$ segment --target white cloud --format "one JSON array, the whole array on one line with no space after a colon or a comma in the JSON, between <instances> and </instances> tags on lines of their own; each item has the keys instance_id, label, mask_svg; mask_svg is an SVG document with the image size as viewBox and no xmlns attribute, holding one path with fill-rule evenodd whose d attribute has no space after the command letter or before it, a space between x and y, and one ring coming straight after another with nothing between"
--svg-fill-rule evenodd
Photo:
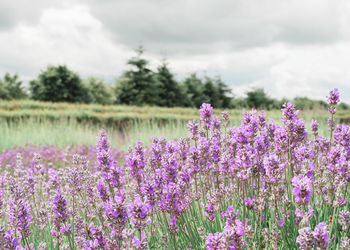
<instances>
[{"instance_id":1,"label":"white cloud","mask_svg":"<svg viewBox=\"0 0 350 250\"><path fill-rule=\"evenodd\" d=\"M134 54L133 49L141 42L145 45L147 58L151 60L154 70L164 56L168 57L171 68L180 79L195 71L210 75L221 75L224 81L232 87L235 94L241 95L253 86L264 87L270 96L280 98L285 97L292 98L299 95L317 99L324 99L330 89L336 87L340 89L342 99L350 103L350 74L348 68L350 64L350 2L346 0L312 0L308 1L294 0L289 1L269 0L255 1L251 0L189 1L152 0L148 1L68 0L51 2L39 0L30 6L24 6L23 0L15 0L23 6L17 10L14 4L0 4L0 34L0 76L7 72L16 72L26 81L32 79L49 64L66 64L84 77L92 75L109 79L119 76L126 67L126 60Z\"/></svg>"},{"instance_id":2,"label":"white cloud","mask_svg":"<svg viewBox=\"0 0 350 250\"><path fill-rule=\"evenodd\" d=\"M89 13L89 9L86 6L76 5L72 7L61 9L55 9L51 8L44 10L37 24L33 25L22 24L17 26L12 30L5 30L0 33L0 73L11 71L16 72L27 77L32 77L49 64L66 64L74 70L86 76L88 75L105 76L119 74L124 66L126 58L130 56L128 49L121 45L114 44L110 38L110 33L104 29L103 24Z\"/></svg>"}]
</instances>

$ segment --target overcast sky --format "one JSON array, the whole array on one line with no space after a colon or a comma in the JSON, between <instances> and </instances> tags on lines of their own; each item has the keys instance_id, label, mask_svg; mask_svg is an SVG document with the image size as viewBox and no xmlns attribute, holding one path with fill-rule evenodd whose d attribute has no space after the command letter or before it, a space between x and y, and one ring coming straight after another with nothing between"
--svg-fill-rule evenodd
<instances>
[{"instance_id":1,"label":"overcast sky","mask_svg":"<svg viewBox=\"0 0 350 250\"><path fill-rule=\"evenodd\" d=\"M350 104L350 1L346 0L228 0L110 0L31 0L0 0L0 75L3 76L5 72L18 73L23 81L27 82L32 79L49 64L65 64L83 77L92 76L102 77L112 83L127 68L126 60L135 54L134 50L139 44L143 44L146 50L146 57L150 59L154 69L165 56L172 70L178 79L182 79L192 72L210 76L220 75L225 82L232 87L235 95L242 95L251 87L263 87L270 96L278 98L286 97L305 96L315 99L324 99L330 89L337 87L340 91L342 100Z\"/></svg>"}]
</instances>

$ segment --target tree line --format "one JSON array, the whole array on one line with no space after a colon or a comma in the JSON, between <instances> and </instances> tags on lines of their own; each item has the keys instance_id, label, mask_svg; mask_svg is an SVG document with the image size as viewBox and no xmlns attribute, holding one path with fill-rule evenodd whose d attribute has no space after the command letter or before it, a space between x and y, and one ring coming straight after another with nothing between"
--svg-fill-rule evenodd
<instances>
[{"instance_id":1,"label":"tree line","mask_svg":"<svg viewBox=\"0 0 350 250\"><path fill-rule=\"evenodd\" d=\"M195 73L191 74L182 81L177 81L174 75L169 68L165 60L153 72L149 66L149 61L143 57L143 47L137 48L137 54L126 62L131 68L123 72L122 76L118 79L115 85L106 84L102 79L92 77L82 80L79 74L70 70L66 65L62 65L54 66L50 65L38 75L36 79L30 81L28 89L24 88L17 74L13 75L6 73L4 77L0 80L0 99L6 100L19 99L25 99L29 98L35 100L57 102L92 103L96 103L106 105L114 104L163 106L168 107L193 107L198 108L203 102L210 103L217 108L252 108L279 109L286 99L279 100L271 98L265 93L264 89L259 88L248 91L245 98L234 98L231 88L221 80L220 76L214 77L200 77ZM314 106L326 106L325 102L311 100L305 97L298 97L294 99L299 109L310 108ZM347 104L343 104L344 108L348 108Z\"/></svg>"}]
</instances>

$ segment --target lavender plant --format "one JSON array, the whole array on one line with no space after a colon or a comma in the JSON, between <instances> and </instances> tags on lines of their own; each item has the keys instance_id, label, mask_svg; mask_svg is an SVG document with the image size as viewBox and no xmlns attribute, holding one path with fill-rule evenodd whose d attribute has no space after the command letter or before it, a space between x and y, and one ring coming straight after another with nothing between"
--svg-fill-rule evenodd
<instances>
[{"instance_id":1,"label":"lavender plant","mask_svg":"<svg viewBox=\"0 0 350 250\"><path fill-rule=\"evenodd\" d=\"M5 151L0 155L0 244L3 249L225 249L350 249L350 206L348 202L350 187L350 126L336 123L336 107L339 102L339 94L336 89L329 92L329 139L318 134L319 125L317 121L311 121L311 136L307 134L305 121L300 118L294 104L289 102L283 105L281 122L269 121L263 111L244 111L240 126L230 127L228 112L222 112L222 118L213 115L213 109L210 104L203 104L200 109L200 120L188 122L189 137L171 141L153 137L150 148L139 142L126 153L111 148L107 134L102 130L95 149L85 147L62 150L51 147L41 147L31 146Z\"/></svg>"}]
</instances>

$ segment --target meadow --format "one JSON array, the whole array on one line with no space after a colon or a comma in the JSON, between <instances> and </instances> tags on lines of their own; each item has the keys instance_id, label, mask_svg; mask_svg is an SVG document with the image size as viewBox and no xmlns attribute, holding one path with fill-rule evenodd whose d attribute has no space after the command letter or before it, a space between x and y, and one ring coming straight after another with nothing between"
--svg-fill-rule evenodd
<instances>
[{"instance_id":1,"label":"meadow","mask_svg":"<svg viewBox=\"0 0 350 250\"><path fill-rule=\"evenodd\" d=\"M335 89L328 94L329 109L305 110L298 112L292 103L285 104L280 111L230 110L226 111L213 109L210 104L203 104L200 109L112 106L43 103L34 101L0 102L0 125L1 147L0 164L0 243L3 249L339 249L344 250L350 248L350 207L348 200L350 189L350 127L339 123L346 122L348 114L345 110L336 111L340 93Z\"/></svg>"},{"instance_id":2,"label":"meadow","mask_svg":"<svg viewBox=\"0 0 350 250\"><path fill-rule=\"evenodd\" d=\"M0 140L0 150L9 149L16 146L23 146L28 143L39 145L54 145L62 148L71 145L96 145L96 136L103 127L108 133L113 147L123 150L134 144L139 140L150 146L152 136L163 137L169 140L188 136L187 124L188 120L198 119L198 110L191 108L138 107L137 106L57 103L19 100L21 101L0 101ZM320 122L320 135L324 136L328 135L327 120L327 110L320 107L313 109L302 110L299 115L309 124L313 118ZM241 123L242 110L233 109L228 110L230 118L230 126L237 126ZM280 110L266 110L267 119L273 119L280 124ZM346 122L350 114L345 110L340 110L337 115L337 122ZM213 114L219 116L223 110L215 109Z\"/></svg>"}]
</instances>

